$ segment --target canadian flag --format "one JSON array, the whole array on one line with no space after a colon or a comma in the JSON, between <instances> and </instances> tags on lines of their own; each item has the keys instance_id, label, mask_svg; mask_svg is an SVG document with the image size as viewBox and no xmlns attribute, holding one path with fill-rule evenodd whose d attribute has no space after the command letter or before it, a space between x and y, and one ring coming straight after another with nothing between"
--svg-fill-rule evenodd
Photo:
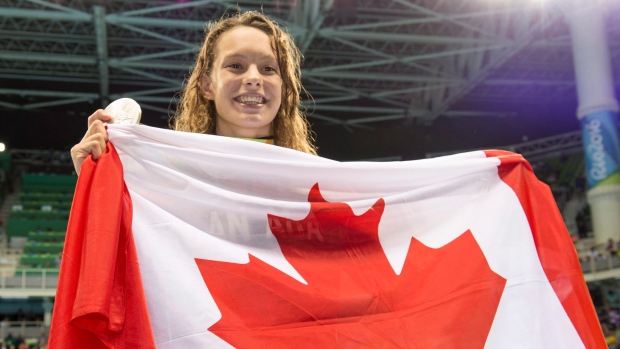
<instances>
[{"instance_id":1,"label":"canadian flag","mask_svg":"<svg viewBox=\"0 0 620 349\"><path fill-rule=\"evenodd\" d=\"M143 126L109 125L109 148L97 162L87 159L79 177L65 244L49 342L51 348L561 348L605 348L605 343L573 246L548 188L536 179L528 163L519 155L502 151L473 152L433 159L390 163L338 162L271 145L223 137L169 131Z\"/></svg>"}]
</instances>

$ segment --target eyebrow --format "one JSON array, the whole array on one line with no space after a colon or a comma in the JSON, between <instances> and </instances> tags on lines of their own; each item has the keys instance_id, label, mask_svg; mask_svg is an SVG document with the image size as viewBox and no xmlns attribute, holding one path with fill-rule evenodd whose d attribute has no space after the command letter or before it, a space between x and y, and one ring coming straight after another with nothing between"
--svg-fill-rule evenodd
<instances>
[{"instance_id":1,"label":"eyebrow","mask_svg":"<svg viewBox=\"0 0 620 349\"><path fill-rule=\"evenodd\" d=\"M234 58L242 58L247 59L247 55L238 53L237 53L235 54L234 54L223 57L224 60ZM265 60L275 60L277 63L277 58L274 56L270 56L262 54L258 54L260 55L260 59Z\"/></svg>"}]
</instances>

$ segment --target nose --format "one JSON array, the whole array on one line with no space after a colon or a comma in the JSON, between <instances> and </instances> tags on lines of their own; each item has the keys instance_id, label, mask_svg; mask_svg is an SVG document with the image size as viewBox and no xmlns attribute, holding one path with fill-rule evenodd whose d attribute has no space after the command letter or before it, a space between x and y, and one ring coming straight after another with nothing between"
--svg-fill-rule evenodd
<instances>
[{"instance_id":1,"label":"nose","mask_svg":"<svg viewBox=\"0 0 620 349\"><path fill-rule=\"evenodd\" d=\"M262 77L258 68L256 65L250 65L247 71L246 72L243 83L249 87L260 87L262 84Z\"/></svg>"}]
</instances>

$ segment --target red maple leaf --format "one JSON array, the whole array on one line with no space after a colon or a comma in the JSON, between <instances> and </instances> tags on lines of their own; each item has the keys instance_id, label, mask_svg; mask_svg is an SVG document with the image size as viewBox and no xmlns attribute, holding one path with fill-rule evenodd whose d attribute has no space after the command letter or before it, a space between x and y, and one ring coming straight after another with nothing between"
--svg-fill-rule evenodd
<instances>
[{"instance_id":1,"label":"red maple leaf","mask_svg":"<svg viewBox=\"0 0 620 349\"><path fill-rule=\"evenodd\" d=\"M438 249L428 248L413 237L401 275L397 275L389 263L378 239L378 227L385 203L381 198L364 215L356 216L347 204L325 202L316 184L309 193L310 212L306 218L300 221L269 215L270 229L277 239L284 256L308 283L304 284L250 255L248 265L195 259L200 271L223 316L209 330L236 348L483 348L496 312L506 281L492 271L469 229L450 243Z\"/></svg>"}]
</instances>

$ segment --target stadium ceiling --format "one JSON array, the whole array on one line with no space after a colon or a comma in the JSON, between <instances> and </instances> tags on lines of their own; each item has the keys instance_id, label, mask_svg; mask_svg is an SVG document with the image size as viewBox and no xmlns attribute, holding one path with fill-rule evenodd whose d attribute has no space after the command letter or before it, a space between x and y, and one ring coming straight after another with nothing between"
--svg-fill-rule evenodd
<instances>
[{"instance_id":1,"label":"stadium ceiling","mask_svg":"<svg viewBox=\"0 0 620 349\"><path fill-rule=\"evenodd\" d=\"M204 34L205 23L238 9L262 11L288 28L305 56L302 73L303 84L315 100L306 99L310 121L341 125L346 129L373 128L395 121L428 125L442 117L512 116L525 105L540 103L561 103L567 94L575 95L570 33L563 15L565 0L294 0L248 1L198 0L192 1L145 0L127 1L55 0L0 0L0 108L22 110L91 111L116 98L129 97L136 99L144 109L165 118L174 110L175 97L188 73ZM614 68L620 72L620 20L620 0L591 0L582 2L603 6Z\"/></svg>"}]
</instances>

